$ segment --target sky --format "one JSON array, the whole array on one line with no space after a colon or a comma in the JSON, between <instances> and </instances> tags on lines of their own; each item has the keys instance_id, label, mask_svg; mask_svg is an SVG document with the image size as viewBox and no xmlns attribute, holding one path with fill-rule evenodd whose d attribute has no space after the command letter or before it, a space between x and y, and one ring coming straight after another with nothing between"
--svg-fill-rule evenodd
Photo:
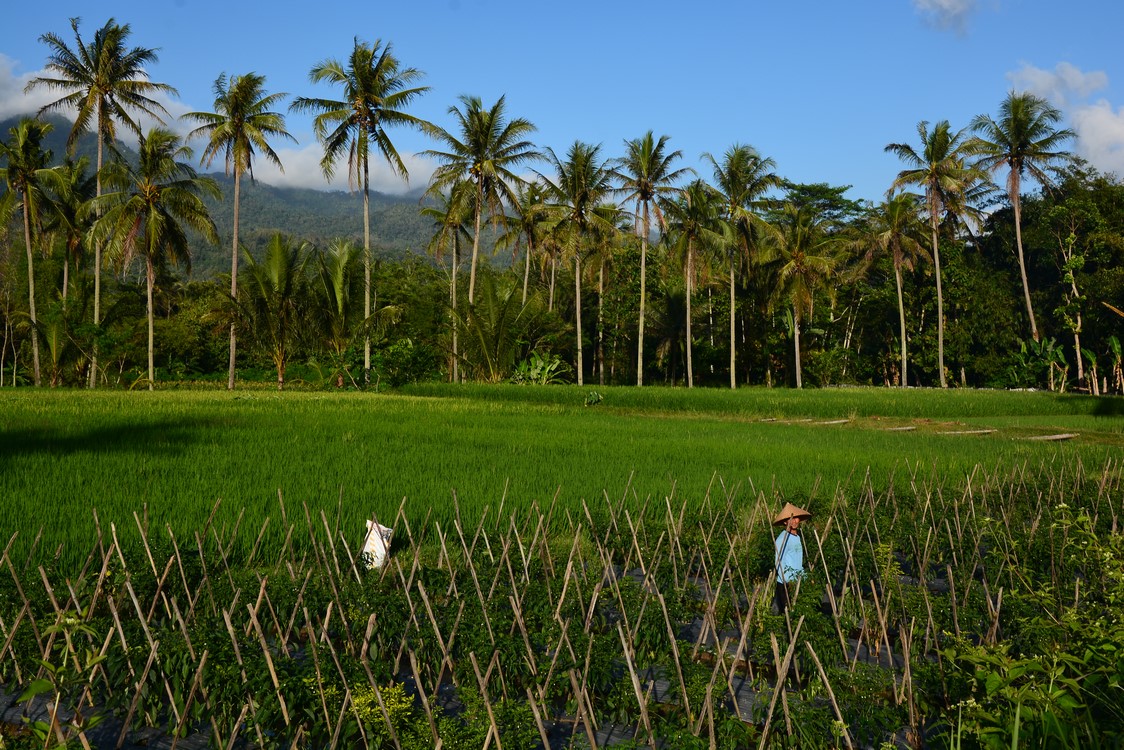
<instances>
[{"instance_id":1,"label":"sky","mask_svg":"<svg viewBox=\"0 0 1124 750\"><path fill-rule=\"evenodd\" d=\"M262 73L268 91L336 99L338 90L308 82L309 69L328 58L345 62L355 40L389 42L403 65L420 69L430 89L409 111L442 127L454 127L448 111L463 94L479 96L487 106L506 95L507 112L536 124L535 143L563 155L575 139L601 145L603 158L623 155L625 142L651 130L684 155L680 164L711 178L702 153L719 156L734 144L749 144L776 162L778 174L795 182L852 186L848 198L879 201L903 165L883 148L894 141L920 146L916 125L947 119L956 130L981 113L994 115L1011 89L1047 96L1078 136L1070 147L1100 170L1124 176L1124 55L1119 54L1124 5L1120 0L818 0L666 1L421 0L323 4L277 0L269 4L206 0L98 0L54 0L45 6L22 1L7 10L0 45L0 119L36 111L57 96L43 89L24 94L25 83L41 73L49 52L39 36L51 31L75 46L69 18L81 17L79 31L87 41L110 17L131 27L130 45L157 48L159 60L147 73L179 91L163 102L171 114L214 110L213 83L220 74ZM347 190L346 166L327 184L318 164L322 153L307 115L287 114L287 128L298 142L275 142L285 173L259 161L254 168L258 180L277 185ZM372 189L394 193L425 186L434 164L419 153L438 145L412 130L390 131L410 170L408 185L382 163L373 163ZM193 126L176 120L171 126L184 134Z\"/></svg>"}]
</instances>

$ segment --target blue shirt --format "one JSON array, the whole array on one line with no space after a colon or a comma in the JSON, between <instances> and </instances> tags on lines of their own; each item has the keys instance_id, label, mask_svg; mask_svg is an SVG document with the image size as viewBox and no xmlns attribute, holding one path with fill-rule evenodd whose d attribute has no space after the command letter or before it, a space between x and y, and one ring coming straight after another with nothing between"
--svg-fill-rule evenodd
<instances>
[{"instance_id":1,"label":"blue shirt","mask_svg":"<svg viewBox=\"0 0 1124 750\"><path fill-rule=\"evenodd\" d=\"M778 583L791 583L803 574L803 548L800 536L791 534L785 529L777 538L775 544L775 562Z\"/></svg>"}]
</instances>

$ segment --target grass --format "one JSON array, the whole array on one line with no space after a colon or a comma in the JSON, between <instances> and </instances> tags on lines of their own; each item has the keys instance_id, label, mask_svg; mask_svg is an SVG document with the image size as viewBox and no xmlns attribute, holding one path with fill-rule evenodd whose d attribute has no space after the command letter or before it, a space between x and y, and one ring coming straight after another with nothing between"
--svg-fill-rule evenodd
<instances>
[{"instance_id":1,"label":"grass","mask_svg":"<svg viewBox=\"0 0 1124 750\"><path fill-rule=\"evenodd\" d=\"M267 517L280 520L279 492L291 517L307 505L314 521L321 509L359 537L366 517L392 521L400 506L415 527L429 519L450 528L459 511L467 527L486 510L556 505L557 513L581 514L583 501L596 514L608 498L661 505L666 495L695 505L722 486L743 496L758 489L814 503L839 486L857 487L867 475L877 487L906 482L916 470L957 484L976 467L1101 466L1124 446L1122 400L1034 393L845 389L806 391L747 389L735 392L654 388L417 386L396 394L191 391L145 393L9 390L0 395L0 495L6 504L0 543L19 532L13 548L19 559L58 556L64 565L84 560L94 536L93 508L105 533L115 525L124 543L135 531L134 511L152 527L189 540L221 499L215 523L260 528ZM1080 432L1077 440L1040 444L1018 438L1060 432ZM582 406L592 389L605 396L597 406ZM941 434L995 428L990 434ZM31 556L32 540L42 527L42 538ZM267 532L266 547L282 542Z\"/></svg>"}]
</instances>

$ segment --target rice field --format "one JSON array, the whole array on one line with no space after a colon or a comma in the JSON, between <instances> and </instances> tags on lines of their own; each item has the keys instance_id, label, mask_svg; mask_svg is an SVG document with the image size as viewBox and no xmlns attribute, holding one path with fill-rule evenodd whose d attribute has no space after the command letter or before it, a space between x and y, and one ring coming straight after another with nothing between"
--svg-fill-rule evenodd
<instances>
[{"instance_id":1,"label":"rice field","mask_svg":"<svg viewBox=\"0 0 1124 750\"><path fill-rule=\"evenodd\" d=\"M554 507L559 515L598 514L610 502L624 502L635 511L662 506L666 497L695 508L718 490L744 499L763 492L815 504L839 489L905 487L917 477L958 486L975 471L1097 472L1124 448L1124 401L1039 393L842 389L815 391L624 388L421 386L394 393L295 393L183 391L153 393L8 391L0 395L0 493L5 507L0 536L18 559L51 560L65 569L84 560L96 529L118 528L123 546L133 544L138 524L187 536L210 518L219 529L242 525L259 530L271 518L260 542L264 551L283 544L281 515L324 512L360 537L366 517L392 518L400 511L424 536L435 521L448 528L456 517L469 526L484 514ZM256 538L242 534L233 555L248 555ZM593 391L603 398L593 406L584 405ZM1037 440L1059 435L1077 435L1063 440Z\"/></svg>"},{"instance_id":2,"label":"rice field","mask_svg":"<svg viewBox=\"0 0 1124 750\"><path fill-rule=\"evenodd\" d=\"M838 390L812 392L426 386L393 393L160 392L156 393L8 391L0 395L0 572L0 742L17 749L74 740L100 746L165 746L182 738L193 747L476 747L541 748L673 746L686 748L901 747L1117 746L1124 724L1116 695L1124 677L1124 630L1117 613L1124 590L1122 400L1011 393ZM807 570L787 614L773 610L773 515L786 498L814 511L804 534ZM367 573L359 556L365 520L373 515L396 530L388 565Z\"/></svg>"}]
</instances>

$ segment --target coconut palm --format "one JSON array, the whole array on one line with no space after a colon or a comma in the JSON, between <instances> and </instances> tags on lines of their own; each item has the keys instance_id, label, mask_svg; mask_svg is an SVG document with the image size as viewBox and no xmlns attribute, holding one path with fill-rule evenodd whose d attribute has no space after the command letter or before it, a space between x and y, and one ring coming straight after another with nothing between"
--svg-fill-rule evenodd
<instances>
[{"instance_id":1,"label":"coconut palm","mask_svg":"<svg viewBox=\"0 0 1124 750\"><path fill-rule=\"evenodd\" d=\"M84 156L75 161L68 160L58 168L48 172L44 183L49 192L49 214L46 231L61 239L64 249L63 279L61 296L65 307L70 285L70 270L72 265L77 269L85 250L90 221L82 216L85 204L96 196L96 176L87 171L89 160Z\"/></svg>"},{"instance_id":2,"label":"coconut palm","mask_svg":"<svg viewBox=\"0 0 1124 750\"><path fill-rule=\"evenodd\" d=\"M583 363L581 301L582 259L588 237L592 231L613 232L613 212L604 209L603 205L611 192L613 175L608 163L600 158L600 146L575 141L568 150L563 161L552 149L547 148L546 159L555 171L553 179L539 172L549 195L549 205L556 213L555 228L564 239L566 253L574 259L576 350L576 367L578 386L583 385Z\"/></svg>"},{"instance_id":3,"label":"coconut palm","mask_svg":"<svg viewBox=\"0 0 1124 750\"><path fill-rule=\"evenodd\" d=\"M149 390L154 389L154 310L153 297L157 268L169 262L189 268L191 260L187 229L191 229L213 244L218 242L217 231L202 196L219 200L221 192L213 179L199 175L185 160L192 158L192 150L183 144L179 136L164 128L154 128L140 141L139 162L136 168L119 162L108 165L105 177L111 191L94 200L91 208L99 217L94 224L92 234L96 242L106 242L109 253L126 265L138 254L144 258L146 274L148 377Z\"/></svg>"},{"instance_id":4,"label":"coconut palm","mask_svg":"<svg viewBox=\"0 0 1124 750\"><path fill-rule=\"evenodd\" d=\"M372 331L381 330L396 318L398 311L392 307L385 307L366 317L357 301L364 280L360 274L360 262L363 255L362 250L346 240L335 240L316 256L317 265L313 289L311 310L313 330L319 330L330 361L329 381L334 379L337 387L343 387L346 377L354 386L358 386L351 374L347 361L347 352L359 336L369 342Z\"/></svg>"},{"instance_id":5,"label":"coconut palm","mask_svg":"<svg viewBox=\"0 0 1124 750\"><path fill-rule=\"evenodd\" d=\"M796 388L802 388L801 343L801 325L807 315L810 319L815 292L829 278L837 263L836 250L839 241L838 236L829 232L824 219L807 206L798 207L788 202L778 216L771 245L778 265L776 296L791 305L793 316L793 334Z\"/></svg>"},{"instance_id":6,"label":"coconut palm","mask_svg":"<svg viewBox=\"0 0 1124 750\"><path fill-rule=\"evenodd\" d=\"M450 291L450 321L452 354L449 375L452 382L459 382L459 348L457 319L458 301L458 277L460 272L461 242L469 238L468 219L472 214L471 200L474 194L472 185L466 182L454 184L448 193L441 193L434 197L438 204L423 207L420 212L422 216L431 219L434 232L427 248L439 263L447 250L451 250Z\"/></svg>"},{"instance_id":7,"label":"coconut palm","mask_svg":"<svg viewBox=\"0 0 1124 750\"><path fill-rule=\"evenodd\" d=\"M42 190L50 170L51 152L42 148L42 140L53 129L49 124L25 118L9 130L10 138L8 142L0 142L0 158L6 166L0 167L0 180L7 190L0 198L0 219L5 225L18 204L22 215L28 274L28 297L33 359L33 379L36 386L41 384L39 341L35 290L33 240L32 227L40 224L40 207L46 200Z\"/></svg>"},{"instance_id":8,"label":"coconut palm","mask_svg":"<svg viewBox=\"0 0 1124 750\"><path fill-rule=\"evenodd\" d=\"M895 276L900 328L900 386L905 387L907 380L907 334L902 287L902 268L912 271L917 261L930 259L924 247L925 228L920 215L923 208L923 199L918 195L910 193L899 193L890 197L871 211L860 242L868 247L868 259L877 254L888 255L891 259Z\"/></svg>"},{"instance_id":9,"label":"coconut palm","mask_svg":"<svg viewBox=\"0 0 1124 750\"><path fill-rule=\"evenodd\" d=\"M390 138L388 128L404 126L422 130L433 129L431 124L405 111L406 107L427 91L428 87L414 85L424 74L418 69L404 67L392 51L391 44L377 40L371 45L356 38L346 65L334 59L323 60L311 69L309 76L312 83L326 83L342 88L342 100L299 96L290 104L291 111L315 113L314 130L325 151L320 163L326 179L331 179L340 160L347 156L349 184L362 187L364 236L363 254L364 318L371 317L371 271L369 183L370 155L373 148L384 157L394 172L407 180L409 176L407 167ZM364 383L370 383L370 340L368 336L364 342Z\"/></svg>"},{"instance_id":10,"label":"coconut palm","mask_svg":"<svg viewBox=\"0 0 1124 750\"><path fill-rule=\"evenodd\" d=\"M256 261L248 251L244 251L246 258L246 273L241 282L243 289L240 298L235 298L238 315L254 346L268 356L276 368L278 391L283 390L286 368L303 333L302 313L305 309L307 290L306 267L311 256L311 246L307 243L296 243L278 233L271 238L261 262Z\"/></svg>"},{"instance_id":11,"label":"coconut palm","mask_svg":"<svg viewBox=\"0 0 1124 750\"><path fill-rule=\"evenodd\" d=\"M512 213L505 219L506 229L497 241L497 247L513 247L513 262L522 248L524 254L524 267L522 291L522 302L526 304L529 288L530 271L532 258L539 252L544 238L548 213L545 203L546 197L543 185L537 181L520 183L515 192L515 200L510 207Z\"/></svg>"},{"instance_id":12,"label":"coconut palm","mask_svg":"<svg viewBox=\"0 0 1124 750\"><path fill-rule=\"evenodd\" d=\"M978 135L968 143L969 151L979 155L978 167L994 173L1004 166L1008 168L1007 190L1014 214L1017 253L1024 296L1034 342L1040 340L1030 294L1022 241L1020 188L1022 179L1026 174L1044 186L1051 183L1047 169L1071 159L1070 154L1060 149L1064 143L1076 136L1072 130L1055 128L1062 118L1061 112L1042 98L1030 93L1010 91L1001 104L998 121L987 115L979 115L972 120L969 127Z\"/></svg>"},{"instance_id":13,"label":"coconut palm","mask_svg":"<svg viewBox=\"0 0 1124 750\"><path fill-rule=\"evenodd\" d=\"M189 133L187 138L204 137L207 141L200 162L209 167L217 156L222 155L225 163L225 173L234 177L232 258L231 263L231 296L237 301L241 178L247 172L253 181L253 159L256 151L283 171L280 159L269 143L269 138L286 138L295 142L295 138L285 130L284 115L270 110L287 95L283 93L267 94L264 89L264 76L254 73L227 78L224 72L214 82L214 112L193 112L183 115L186 119L200 123L199 127ZM232 320L230 331L228 375L228 390L235 389L236 327Z\"/></svg>"},{"instance_id":14,"label":"coconut palm","mask_svg":"<svg viewBox=\"0 0 1124 750\"><path fill-rule=\"evenodd\" d=\"M42 107L38 114L57 110L74 111L74 122L67 141L67 148L72 154L80 135L93 128L97 134L96 196L101 197L105 145L116 141L118 122L140 137L142 130L134 116L144 114L162 124L167 109L152 97L162 94L176 95L176 89L166 84L150 81L145 68L157 62L156 48L127 47L131 29L129 24L119 25L111 17L87 44L79 33L80 18L70 18L74 36L73 50L63 38L53 33L44 34L39 39L51 49L45 69L47 75L34 78L26 86L26 92L40 87L64 94L61 98ZM100 322L102 247L95 244L93 322L96 327ZM90 373L90 387L96 385L97 363L95 352Z\"/></svg>"},{"instance_id":15,"label":"coconut palm","mask_svg":"<svg viewBox=\"0 0 1124 750\"><path fill-rule=\"evenodd\" d=\"M973 186L979 183L982 172L965 162L966 144L965 131L953 132L947 120L937 122L930 131L928 121L918 122L917 130L921 144L920 151L905 143L892 143L885 146L885 151L895 154L910 167L900 172L893 184L893 189L908 185L916 185L924 189L931 234L932 254L936 278L938 317L938 368L941 388L947 387L944 359L944 312L938 235L941 218L947 211L955 209L963 203L962 198Z\"/></svg>"},{"instance_id":16,"label":"coconut palm","mask_svg":"<svg viewBox=\"0 0 1124 750\"><path fill-rule=\"evenodd\" d=\"M693 388L692 327L692 296L698 272L697 268L700 251L714 251L731 240L730 228L723 218L724 208L721 196L702 180L695 180L688 185L677 199L668 203L663 209L667 218L667 238L674 252L683 259L686 307L685 312L687 387Z\"/></svg>"},{"instance_id":17,"label":"coconut palm","mask_svg":"<svg viewBox=\"0 0 1124 750\"><path fill-rule=\"evenodd\" d=\"M695 172L690 168L674 168L674 162L682 157L681 151L667 152L669 136L663 135L656 141L651 130L640 138L625 141L626 155L613 161L613 175L620 183L619 191L627 202L635 201L636 226L641 238L641 262L637 365L637 385L643 385L643 352L646 305L646 265L651 227L651 213L654 212L658 225L662 228L665 224L660 204L678 194L675 183Z\"/></svg>"},{"instance_id":18,"label":"coconut palm","mask_svg":"<svg viewBox=\"0 0 1124 750\"><path fill-rule=\"evenodd\" d=\"M522 357L539 345L547 329L544 325L544 308L540 293L532 294L526 303L521 302L518 285L514 277L508 275L500 276L486 269L481 275L480 294L475 304L466 306L458 312L459 326L464 332L464 364L474 377L492 383L500 382L509 377Z\"/></svg>"},{"instance_id":19,"label":"coconut palm","mask_svg":"<svg viewBox=\"0 0 1124 750\"><path fill-rule=\"evenodd\" d=\"M764 207L763 194L781 185L781 180L775 172L776 165L773 159L763 157L751 145L735 144L724 153L721 163L708 153L702 155L712 166L715 188L722 198L724 217L732 231L733 241L728 246L730 309L730 388L736 388L736 306L735 285L737 268L743 263L752 264L752 252L760 234L769 230L769 226L757 212Z\"/></svg>"},{"instance_id":20,"label":"coconut palm","mask_svg":"<svg viewBox=\"0 0 1124 750\"><path fill-rule=\"evenodd\" d=\"M475 188L473 250L471 255L468 302L474 304L475 282L483 214L486 210L492 218L503 217L503 204L514 205L518 199L516 189L522 180L512 170L520 165L542 158L533 143L526 138L537 129L531 122L523 118L507 119L505 97L501 96L491 108L485 109L479 97L463 95L459 97L463 109L454 105L448 110L457 122L457 135L437 127L432 134L447 150L430 150L422 153L440 162L431 179L430 192L448 191L455 183L467 181Z\"/></svg>"}]
</instances>

